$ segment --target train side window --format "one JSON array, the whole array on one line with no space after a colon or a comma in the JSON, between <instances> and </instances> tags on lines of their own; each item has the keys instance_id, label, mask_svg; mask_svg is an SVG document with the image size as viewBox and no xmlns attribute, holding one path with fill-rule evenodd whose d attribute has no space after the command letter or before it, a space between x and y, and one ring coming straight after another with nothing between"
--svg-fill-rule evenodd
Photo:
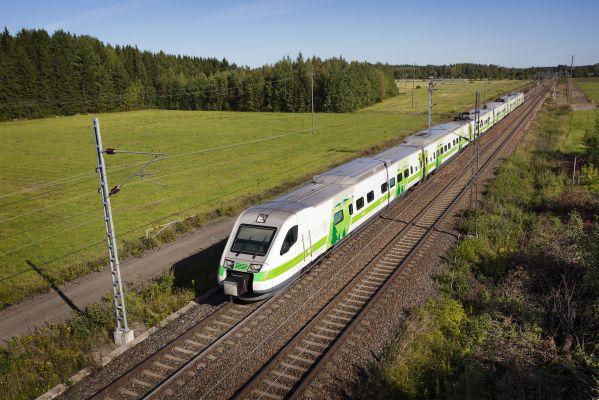
<instances>
[{"instance_id":1,"label":"train side window","mask_svg":"<svg viewBox=\"0 0 599 400\"><path fill-rule=\"evenodd\" d=\"M374 191L370 191L367 195L367 202L369 203L373 201L374 199Z\"/></svg>"},{"instance_id":2,"label":"train side window","mask_svg":"<svg viewBox=\"0 0 599 400\"><path fill-rule=\"evenodd\" d=\"M413 166L410 166L410 175L413 174Z\"/></svg>"},{"instance_id":3,"label":"train side window","mask_svg":"<svg viewBox=\"0 0 599 400\"><path fill-rule=\"evenodd\" d=\"M361 197L356 201L356 206L357 210L361 210L359 209L363 208L364 204L364 199L365 198Z\"/></svg>"},{"instance_id":4,"label":"train side window","mask_svg":"<svg viewBox=\"0 0 599 400\"><path fill-rule=\"evenodd\" d=\"M405 169L403 175L404 173L404 178L407 178L409 175L409 169Z\"/></svg>"},{"instance_id":5,"label":"train side window","mask_svg":"<svg viewBox=\"0 0 599 400\"><path fill-rule=\"evenodd\" d=\"M350 204L349 207L349 214L350 216L353 215L353 204Z\"/></svg>"},{"instance_id":6,"label":"train side window","mask_svg":"<svg viewBox=\"0 0 599 400\"><path fill-rule=\"evenodd\" d=\"M336 225L343 221L344 217L343 214L343 210L338 210L334 215L334 224Z\"/></svg>"},{"instance_id":7,"label":"train side window","mask_svg":"<svg viewBox=\"0 0 599 400\"><path fill-rule=\"evenodd\" d=\"M296 225L289 229L289 230L286 235L283 243L281 248L280 255L282 255L288 252L292 246L296 243L298 236L298 226Z\"/></svg>"},{"instance_id":8,"label":"train side window","mask_svg":"<svg viewBox=\"0 0 599 400\"><path fill-rule=\"evenodd\" d=\"M402 181L403 177L402 173L400 172L397 176L397 181L398 183Z\"/></svg>"},{"instance_id":9,"label":"train side window","mask_svg":"<svg viewBox=\"0 0 599 400\"><path fill-rule=\"evenodd\" d=\"M392 177L389 182L389 187L392 188L395 186L396 180L395 182L395 177Z\"/></svg>"},{"instance_id":10,"label":"train side window","mask_svg":"<svg viewBox=\"0 0 599 400\"><path fill-rule=\"evenodd\" d=\"M388 188L388 184L389 183L385 182L381 185L381 193L383 193L387 192Z\"/></svg>"}]
</instances>

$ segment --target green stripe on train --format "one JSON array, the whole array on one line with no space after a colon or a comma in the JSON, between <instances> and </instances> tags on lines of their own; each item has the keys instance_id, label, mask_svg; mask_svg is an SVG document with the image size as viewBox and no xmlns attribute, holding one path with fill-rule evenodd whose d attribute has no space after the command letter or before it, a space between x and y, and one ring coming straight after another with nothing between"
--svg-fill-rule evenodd
<instances>
[{"instance_id":1,"label":"green stripe on train","mask_svg":"<svg viewBox=\"0 0 599 400\"><path fill-rule=\"evenodd\" d=\"M254 281L265 281L276 277L286 272L290 269L294 267L301 262L304 258L304 253L302 252L292 259L273 269L268 271L260 272L254 274ZM327 237L324 237L318 241L306 252L310 251L312 254L325 245Z\"/></svg>"}]
</instances>

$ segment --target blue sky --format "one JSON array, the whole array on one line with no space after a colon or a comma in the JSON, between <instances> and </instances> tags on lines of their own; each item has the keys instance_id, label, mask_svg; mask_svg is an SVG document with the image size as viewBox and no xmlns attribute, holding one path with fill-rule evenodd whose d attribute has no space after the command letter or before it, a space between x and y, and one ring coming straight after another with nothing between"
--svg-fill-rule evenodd
<instances>
[{"instance_id":1,"label":"blue sky","mask_svg":"<svg viewBox=\"0 0 599 400\"><path fill-rule=\"evenodd\" d=\"M111 44L133 44L143 49L179 54L223 58L239 64L254 66L273 62L286 55L294 56L300 51L306 56L314 55L325 57L341 55L348 59L400 63L435 64L461 62L494 63L513 66L569 64L569 55L575 54L575 66L599 62L599 0L538 1L519 0L487 1L423 1L279 0L229 0L217 1L161 0L88 1L84 0L8 1L0 2L0 25L7 26L12 33L22 28L62 29L79 34L89 34Z\"/></svg>"}]
</instances>

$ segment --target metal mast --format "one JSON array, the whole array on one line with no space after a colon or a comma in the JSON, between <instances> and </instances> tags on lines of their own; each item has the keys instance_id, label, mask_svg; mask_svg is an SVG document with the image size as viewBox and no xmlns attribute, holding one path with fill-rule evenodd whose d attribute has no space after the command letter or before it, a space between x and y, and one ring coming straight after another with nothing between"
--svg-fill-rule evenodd
<instances>
[{"instance_id":1,"label":"metal mast","mask_svg":"<svg viewBox=\"0 0 599 400\"><path fill-rule=\"evenodd\" d=\"M415 81L415 61L413 64L413 71L412 88L412 94L411 98L412 102L412 108L414 108L414 99Z\"/></svg>"},{"instance_id":2,"label":"metal mast","mask_svg":"<svg viewBox=\"0 0 599 400\"><path fill-rule=\"evenodd\" d=\"M110 197L110 192L108 187L104 157L104 151L101 138L100 125L98 118L94 117L92 120L97 152L98 166L97 170L100 182L99 189L103 207L107 244L113 287L113 301L115 313L116 328L114 332L114 339L116 344L120 346L127 344L134 339L134 335L133 331L129 329L127 321L124 294L120 271L120 266L111 208Z\"/></svg>"},{"instance_id":3,"label":"metal mast","mask_svg":"<svg viewBox=\"0 0 599 400\"><path fill-rule=\"evenodd\" d=\"M315 120L314 99L314 76L313 67L311 63L311 71L310 75L311 79L311 102L312 122L312 134L314 134L315 128Z\"/></svg>"},{"instance_id":4,"label":"metal mast","mask_svg":"<svg viewBox=\"0 0 599 400\"><path fill-rule=\"evenodd\" d=\"M475 196L474 202L475 212L475 237L479 238L478 237L478 185L479 163L479 143L480 139L477 137L475 144L476 148L475 149L476 153L475 158L475 174L474 178ZM476 126L477 126L476 130L477 136L480 135L480 92L476 90Z\"/></svg>"},{"instance_id":5,"label":"metal mast","mask_svg":"<svg viewBox=\"0 0 599 400\"><path fill-rule=\"evenodd\" d=\"M573 69L573 64L574 56L571 56L571 64L570 69L568 82L567 93L568 104L570 104L571 100L571 85Z\"/></svg>"},{"instance_id":6,"label":"metal mast","mask_svg":"<svg viewBox=\"0 0 599 400\"><path fill-rule=\"evenodd\" d=\"M432 124L432 111L433 103L432 105L433 85L433 76L429 77L429 83L428 104L428 127L429 133L430 135Z\"/></svg>"}]
</instances>

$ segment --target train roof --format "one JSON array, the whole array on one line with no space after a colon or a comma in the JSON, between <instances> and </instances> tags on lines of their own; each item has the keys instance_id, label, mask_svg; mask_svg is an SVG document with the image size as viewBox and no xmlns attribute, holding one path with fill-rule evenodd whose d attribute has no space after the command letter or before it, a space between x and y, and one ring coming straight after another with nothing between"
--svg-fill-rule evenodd
<instances>
[{"instance_id":1,"label":"train roof","mask_svg":"<svg viewBox=\"0 0 599 400\"><path fill-rule=\"evenodd\" d=\"M314 177L312 182L319 183L327 183L345 185L355 184L384 168L383 162L373 157L365 157L356 159L341 165Z\"/></svg>"},{"instance_id":2,"label":"train roof","mask_svg":"<svg viewBox=\"0 0 599 400\"><path fill-rule=\"evenodd\" d=\"M452 133L458 134L457 131L464 126L468 124L468 122L462 121L453 121L433 126L430 130L426 129L415 134L405 138L406 143L416 145L423 147L433 143L445 136Z\"/></svg>"},{"instance_id":3,"label":"train roof","mask_svg":"<svg viewBox=\"0 0 599 400\"><path fill-rule=\"evenodd\" d=\"M298 212L303 209L317 206L334 197L343 189L343 185L316 183L307 183L288 193L284 194L279 197L262 204L250 207L244 213L244 217L251 217L255 214L256 218L260 214L265 214L269 216L267 219L272 216L271 220L285 219L290 215Z\"/></svg>"},{"instance_id":4,"label":"train roof","mask_svg":"<svg viewBox=\"0 0 599 400\"><path fill-rule=\"evenodd\" d=\"M515 98L524 94L521 92L514 92L507 95L501 97L501 99L502 99L506 102Z\"/></svg>"},{"instance_id":5,"label":"train roof","mask_svg":"<svg viewBox=\"0 0 599 400\"><path fill-rule=\"evenodd\" d=\"M372 157L382 161L391 164L402 160L420 151L420 149L418 146L402 143L401 145L395 146L384 151Z\"/></svg>"}]
</instances>

